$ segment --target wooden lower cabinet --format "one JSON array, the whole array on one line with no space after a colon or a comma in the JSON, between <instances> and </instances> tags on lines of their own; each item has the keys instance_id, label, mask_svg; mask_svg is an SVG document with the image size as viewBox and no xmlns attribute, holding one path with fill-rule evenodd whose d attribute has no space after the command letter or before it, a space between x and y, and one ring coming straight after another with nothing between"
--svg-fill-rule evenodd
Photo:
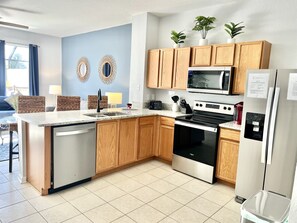
<instances>
[{"instance_id":1,"label":"wooden lower cabinet","mask_svg":"<svg viewBox=\"0 0 297 223\"><path fill-rule=\"evenodd\" d=\"M238 159L239 145L240 135L240 131L236 130L221 128L219 141L217 159L216 176L219 180L220 179L229 183L235 184L236 182L236 178Z\"/></svg>"},{"instance_id":2,"label":"wooden lower cabinet","mask_svg":"<svg viewBox=\"0 0 297 223\"><path fill-rule=\"evenodd\" d=\"M97 143L96 164L96 173L99 173L104 171L109 170L118 166L118 120L114 120L116 121L97 122Z\"/></svg>"},{"instance_id":3,"label":"wooden lower cabinet","mask_svg":"<svg viewBox=\"0 0 297 223\"><path fill-rule=\"evenodd\" d=\"M119 133L119 165L124 165L130 163L131 163L137 160L137 139L138 123L138 119L136 118L130 118L128 119L124 119L120 120Z\"/></svg>"},{"instance_id":4,"label":"wooden lower cabinet","mask_svg":"<svg viewBox=\"0 0 297 223\"><path fill-rule=\"evenodd\" d=\"M159 157L168 161L172 161L173 151L174 128L174 118L160 117L159 124L158 144L158 155Z\"/></svg>"},{"instance_id":5,"label":"wooden lower cabinet","mask_svg":"<svg viewBox=\"0 0 297 223\"><path fill-rule=\"evenodd\" d=\"M139 125L138 144L138 153L137 158L138 160L148 158L153 156L154 155L155 145L155 121L155 117L151 116L153 117L145 117L139 118Z\"/></svg>"}]
</instances>

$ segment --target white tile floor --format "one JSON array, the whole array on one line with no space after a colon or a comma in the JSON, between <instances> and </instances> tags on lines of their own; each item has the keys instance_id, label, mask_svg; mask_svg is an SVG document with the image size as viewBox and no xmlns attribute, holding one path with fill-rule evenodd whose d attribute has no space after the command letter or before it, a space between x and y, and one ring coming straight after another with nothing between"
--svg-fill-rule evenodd
<instances>
[{"instance_id":1,"label":"white tile floor","mask_svg":"<svg viewBox=\"0 0 297 223\"><path fill-rule=\"evenodd\" d=\"M79 222L85 223L92 222L115 222L122 223L137 222L146 223L158 222L167 223L182 222L197 223L201 222L212 223L236 223L240 222L240 205L234 201L234 189L218 183L212 185L172 170L170 166L158 161L151 161L123 170L75 187L53 194L46 196L40 196L38 192L28 183L24 184L19 184L16 178L18 171L18 161L14 160L13 173L8 173L8 162L0 162L0 222L23 222L38 223L47 222L51 223L62 222L74 223Z\"/></svg>"}]
</instances>

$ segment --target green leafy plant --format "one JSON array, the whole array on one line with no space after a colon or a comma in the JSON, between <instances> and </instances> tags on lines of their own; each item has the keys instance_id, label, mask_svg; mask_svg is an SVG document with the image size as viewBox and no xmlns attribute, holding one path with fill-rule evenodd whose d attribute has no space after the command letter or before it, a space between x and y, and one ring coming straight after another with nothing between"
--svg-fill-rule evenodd
<instances>
[{"instance_id":1,"label":"green leafy plant","mask_svg":"<svg viewBox=\"0 0 297 223\"><path fill-rule=\"evenodd\" d=\"M212 24L217 20L215 19L217 18L213 17L197 16L194 21L195 23L195 25L192 30L199 31L201 32L202 39L205 39L207 35L208 31L215 28Z\"/></svg>"},{"instance_id":2,"label":"green leafy plant","mask_svg":"<svg viewBox=\"0 0 297 223\"><path fill-rule=\"evenodd\" d=\"M231 38L233 38L238 35L244 33L243 31L242 33L243 28L245 28L245 26L241 26L239 25L243 23L244 22L240 22L236 24L232 22L231 22L228 24L223 25L225 26L225 31L229 34Z\"/></svg>"},{"instance_id":3,"label":"green leafy plant","mask_svg":"<svg viewBox=\"0 0 297 223\"><path fill-rule=\"evenodd\" d=\"M186 40L186 36L184 32L185 31L178 32L178 33L174 30L172 30L171 33L171 38L174 42L174 43L178 44L180 43L184 43L185 38Z\"/></svg>"}]
</instances>

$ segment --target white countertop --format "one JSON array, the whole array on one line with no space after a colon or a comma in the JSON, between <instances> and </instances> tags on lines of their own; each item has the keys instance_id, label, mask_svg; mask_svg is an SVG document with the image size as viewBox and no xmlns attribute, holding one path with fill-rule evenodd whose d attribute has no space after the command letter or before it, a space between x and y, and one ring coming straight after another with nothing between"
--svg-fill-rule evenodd
<instances>
[{"instance_id":1,"label":"white countertop","mask_svg":"<svg viewBox=\"0 0 297 223\"><path fill-rule=\"evenodd\" d=\"M235 130L239 130L240 132L241 128L241 125L239 125L235 122L237 121L231 121L229 122L223 123L219 125L220 127L227 128Z\"/></svg>"},{"instance_id":2,"label":"white countertop","mask_svg":"<svg viewBox=\"0 0 297 223\"><path fill-rule=\"evenodd\" d=\"M85 114L96 113L96 109L90 110L83 110L51 112L34 113L18 114L14 114L15 117L31 124L42 126L49 126L64 125L80 123L92 122L104 120L118 119L147 116L156 115L164 116L173 118L186 115L179 112L175 112L167 110L160 110L138 109L134 110L134 109L129 110L125 109L117 108L111 109L105 109L101 111L101 113L110 112L114 112L114 111L126 113L126 115L116 116L107 116L95 118L95 117L86 116Z\"/></svg>"}]
</instances>

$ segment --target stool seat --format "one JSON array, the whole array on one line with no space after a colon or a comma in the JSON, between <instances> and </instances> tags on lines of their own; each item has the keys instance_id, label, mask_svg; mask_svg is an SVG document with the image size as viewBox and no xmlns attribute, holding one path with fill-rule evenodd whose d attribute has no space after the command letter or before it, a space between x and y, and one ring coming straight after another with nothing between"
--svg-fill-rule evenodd
<instances>
[{"instance_id":1,"label":"stool seat","mask_svg":"<svg viewBox=\"0 0 297 223\"><path fill-rule=\"evenodd\" d=\"M283 223L288 222L288 218L290 205L290 199L274 193L262 190L256 194L251 197L244 202L241 207L241 223L253 222L262 223Z\"/></svg>"}]
</instances>

